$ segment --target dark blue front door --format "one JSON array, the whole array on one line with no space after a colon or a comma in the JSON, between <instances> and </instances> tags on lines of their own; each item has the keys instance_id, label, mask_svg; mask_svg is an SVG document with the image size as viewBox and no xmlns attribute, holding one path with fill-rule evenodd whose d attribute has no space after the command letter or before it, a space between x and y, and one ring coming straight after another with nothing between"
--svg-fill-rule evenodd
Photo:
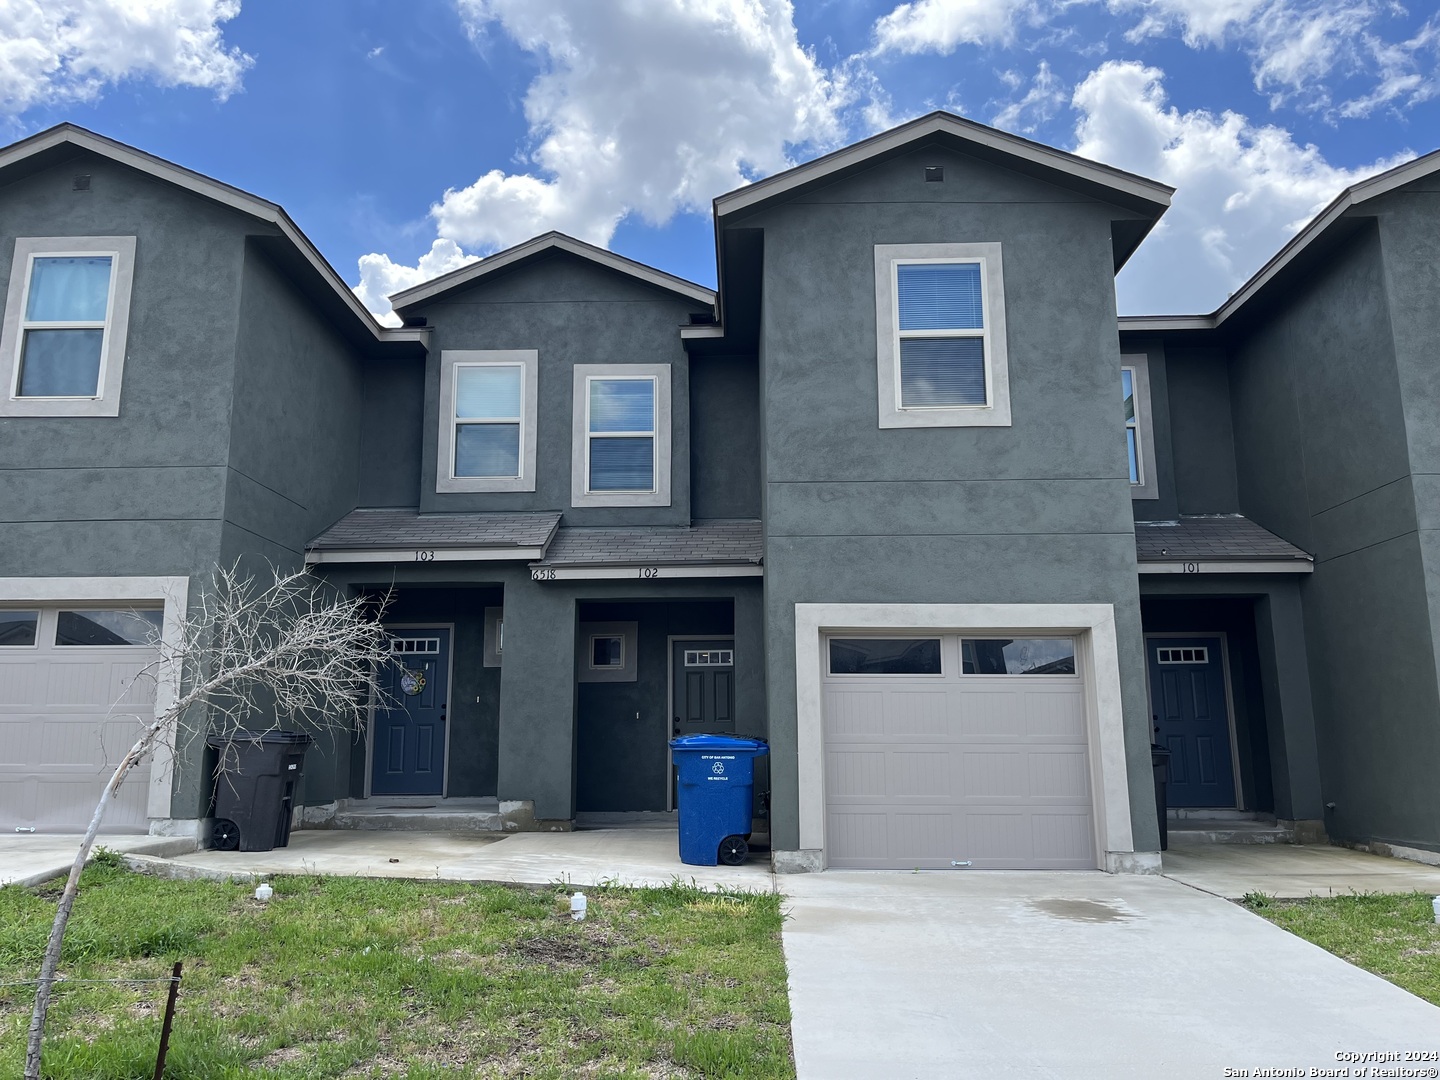
<instances>
[{"instance_id":1,"label":"dark blue front door","mask_svg":"<svg viewBox=\"0 0 1440 1080\"><path fill-rule=\"evenodd\" d=\"M443 785L450 646L450 631L445 628L408 628L391 631L397 664L389 666L384 677L386 696L384 706L375 709L371 793L375 795L442 795Z\"/></svg>"},{"instance_id":2,"label":"dark blue front door","mask_svg":"<svg viewBox=\"0 0 1440 1080\"><path fill-rule=\"evenodd\" d=\"M1147 638L1148 657L1155 741L1171 751L1166 799L1170 807L1235 809L1236 797L1221 637Z\"/></svg>"}]
</instances>

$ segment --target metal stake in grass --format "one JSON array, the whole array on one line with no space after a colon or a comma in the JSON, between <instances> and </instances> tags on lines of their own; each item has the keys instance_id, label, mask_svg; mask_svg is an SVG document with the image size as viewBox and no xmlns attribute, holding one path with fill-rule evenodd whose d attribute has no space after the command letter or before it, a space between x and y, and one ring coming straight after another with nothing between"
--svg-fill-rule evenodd
<instances>
[{"instance_id":1,"label":"metal stake in grass","mask_svg":"<svg viewBox=\"0 0 1440 1080\"><path fill-rule=\"evenodd\" d=\"M170 982L153 1080L162 1080L179 988L182 975L182 962L177 961L174 965Z\"/></svg>"}]
</instances>

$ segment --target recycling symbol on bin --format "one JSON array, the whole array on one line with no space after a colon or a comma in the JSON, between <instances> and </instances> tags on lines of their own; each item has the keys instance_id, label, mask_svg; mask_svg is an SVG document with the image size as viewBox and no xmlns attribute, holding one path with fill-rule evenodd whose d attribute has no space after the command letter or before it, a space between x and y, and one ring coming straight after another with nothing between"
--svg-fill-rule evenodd
<instances>
[{"instance_id":1,"label":"recycling symbol on bin","mask_svg":"<svg viewBox=\"0 0 1440 1080\"><path fill-rule=\"evenodd\" d=\"M719 775L723 774L725 770L724 762L717 761L712 764L711 770L713 774Z\"/></svg>"}]
</instances>

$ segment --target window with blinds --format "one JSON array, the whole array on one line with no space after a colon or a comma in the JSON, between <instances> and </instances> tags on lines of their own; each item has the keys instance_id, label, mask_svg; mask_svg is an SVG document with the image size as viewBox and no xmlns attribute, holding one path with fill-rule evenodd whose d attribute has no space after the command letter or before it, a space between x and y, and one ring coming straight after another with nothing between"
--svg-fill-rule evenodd
<instances>
[{"instance_id":1,"label":"window with blinds","mask_svg":"<svg viewBox=\"0 0 1440 1080\"><path fill-rule=\"evenodd\" d=\"M657 381L653 376L591 377L587 384L587 491L593 493L618 493L651 492L655 490L657 413Z\"/></svg>"},{"instance_id":2,"label":"window with blinds","mask_svg":"<svg viewBox=\"0 0 1440 1080\"><path fill-rule=\"evenodd\" d=\"M987 404L985 348L986 327L982 262L895 262L900 405L901 409L982 406Z\"/></svg>"},{"instance_id":3,"label":"window with blinds","mask_svg":"<svg viewBox=\"0 0 1440 1080\"><path fill-rule=\"evenodd\" d=\"M1135 394L1135 370L1126 366L1122 371L1122 390L1125 414L1125 421L1130 483L1138 486L1142 482L1140 462L1141 458L1140 441Z\"/></svg>"},{"instance_id":4,"label":"window with blinds","mask_svg":"<svg viewBox=\"0 0 1440 1080\"><path fill-rule=\"evenodd\" d=\"M499 363L455 364L454 421L455 426L453 476L457 478L518 478L521 474L521 441L525 370L521 364Z\"/></svg>"}]
</instances>

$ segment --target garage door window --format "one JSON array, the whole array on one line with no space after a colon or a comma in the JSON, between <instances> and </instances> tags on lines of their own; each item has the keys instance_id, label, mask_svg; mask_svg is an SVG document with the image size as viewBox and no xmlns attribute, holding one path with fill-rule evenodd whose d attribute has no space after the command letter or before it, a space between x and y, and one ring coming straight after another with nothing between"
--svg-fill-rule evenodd
<instances>
[{"instance_id":1,"label":"garage door window","mask_svg":"<svg viewBox=\"0 0 1440 1080\"><path fill-rule=\"evenodd\" d=\"M39 611L12 611L0 610L0 647L34 647L37 639L36 634Z\"/></svg>"},{"instance_id":2,"label":"garage door window","mask_svg":"<svg viewBox=\"0 0 1440 1080\"><path fill-rule=\"evenodd\" d=\"M1076 675L1075 640L1068 638L1003 638L981 639L964 638L961 644L963 674L988 675Z\"/></svg>"},{"instance_id":3,"label":"garage door window","mask_svg":"<svg viewBox=\"0 0 1440 1080\"><path fill-rule=\"evenodd\" d=\"M830 662L830 675L942 675L940 638L901 638L885 639L867 638L863 639L831 639L829 646Z\"/></svg>"},{"instance_id":4,"label":"garage door window","mask_svg":"<svg viewBox=\"0 0 1440 1080\"><path fill-rule=\"evenodd\" d=\"M62 646L92 646L105 647L128 646L154 646L159 640L163 614L161 610L123 609L96 609L92 610L61 610L58 614L55 644Z\"/></svg>"}]
</instances>

